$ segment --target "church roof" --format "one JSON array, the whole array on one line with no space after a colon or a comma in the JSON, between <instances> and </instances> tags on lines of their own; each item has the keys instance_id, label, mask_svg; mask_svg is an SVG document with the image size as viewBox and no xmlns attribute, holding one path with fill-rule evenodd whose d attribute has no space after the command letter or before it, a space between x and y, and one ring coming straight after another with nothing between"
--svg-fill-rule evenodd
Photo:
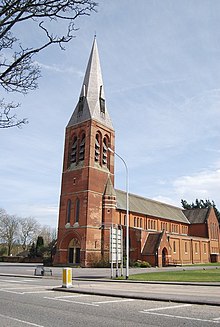
<instances>
[{"instance_id":1,"label":"church roof","mask_svg":"<svg viewBox=\"0 0 220 327\"><path fill-rule=\"evenodd\" d=\"M109 128L113 129L112 123L106 107L105 100L104 89L101 70L97 44L96 39L94 40L87 67L80 95L79 100L68 124L67 127L73 126L85 121L93 119L108 127Z\"/></svg>"},{"instance_id":2,"label":"church roof","mask_svg":"<svg viewBox=\"0 0 220 327\"><path fill-rule=\"evenodd\" d=\"M209 210L211 208L193 208L195 209L191 209L183 210L183 211L185 215L190 222L191 224L204 223L206 222L208 216Z\"/></svg>"},{"instance_id":3,"label":"church roof","mask_svg":"<svg viewBox=\"0 0 220 327\"><path fill-rule=\"evenodd\" d=\"M171 205L156 201L146 198L141 197L133 194L129 194L129 211L155 217L162 218L178 222L189 224L189 220L187 218L184 214L181 208L177 207ZM116 203L117 209L124 210L126 210L126 192L120 190L116 190Z\"/></svg>"},{"instance_id":4,"label":"church roof","mask_svg":"<svg viewBox=\"0 0 220 327\"><path fill-rule=\"evenodd\" d=\"M158 248L159 247L162 235L162 233L150 233L145 243L142 253L142 255L150 255L155 254L155 253Z\"/></svg>"},{"instance_id":5,"label":"church roof","mask_svg":"<svg viewBox=\"0 0 220 327\"><path fill-rule=\"evenodd\" d=\"M108 178L104 194L105 196L116 197L116 193L111 180L109 176Z\"/></svg>"}]
</instances>

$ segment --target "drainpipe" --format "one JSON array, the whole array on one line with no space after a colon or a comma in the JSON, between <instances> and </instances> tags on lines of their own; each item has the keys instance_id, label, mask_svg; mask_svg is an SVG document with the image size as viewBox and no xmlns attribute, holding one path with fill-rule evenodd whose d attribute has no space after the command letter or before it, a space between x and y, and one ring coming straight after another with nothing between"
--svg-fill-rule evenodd
<instances>
[{"instance_id":1,"label":"drainpipe","mask_svg":"<svg viewBox=\"0 0 220 327\"><path fill-rule=\"evenodd\" d=\"M191 238L191 257L192 265L194 263L193 260L193 240Z\"/></svg>"}]
</instances>

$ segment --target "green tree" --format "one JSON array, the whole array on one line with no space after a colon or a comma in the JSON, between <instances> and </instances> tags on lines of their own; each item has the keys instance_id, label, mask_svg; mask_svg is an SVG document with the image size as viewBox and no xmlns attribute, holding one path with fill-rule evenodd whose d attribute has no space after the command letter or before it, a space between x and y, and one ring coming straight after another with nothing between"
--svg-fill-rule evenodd
<instances>
[{"instance_id":1,"label":"green tree","mask_svg":"<svg viewBox=\"0 0 220 327\"><path fill-rule=\"evenodd\" d=\"M44 244L44 240L42 236L38 236L36 244L36 255L37 257L41 257L43 256Z\"/></svg>"},{"instance_id":2,"label":"green tree","mask_svg":"<svg viewBox=\"0 0 220 327\"><path fill-rule=\"evenodd\" d=\"M220 224L220 212L217 208L215 203L212 199L212 201L208 200L196 199L195 202L189 203L185 200L181 199L181 203L183 208L186 209L206 208L208 208L213 207L216 215L219 222Z\"/></svg>"},{"instance_id":3,"label":"green tree","mask_svg":"<svg viewBox=\"0 0 220 327\"><path fill-rule=\"evenodd\" d=\"M62 49L64 49L64 44L72 40L77 29L75 26L75 21L78 17L88 15L96 9L97 3L92 0L2 0L0 3L0 85L5 92L18 92L26 95L28 92L37 88L37 82L40 75L40 69L34 59L36 54L56 43ZM27 123L27 119L18 119L14 111L20 105L15 103L6 101L2 98L0 101L0 128L7 128L21 125ZM19 30L21 23L24 28L29 29L31 34L33 34L32 41L28 40L28 45L22 38L22 34Z\"/></svg>"},{"instance_id":4,"label":"green tree","mask_svg":"<svg viewBox=\"0 0 220 327\"><path fill-rule=\"evenodd\" d=\"M34 241L31 246L29 251L29 255L27 255L31 258L35 258L36 256L36 247Z\"/></svg>"}]
</instances>

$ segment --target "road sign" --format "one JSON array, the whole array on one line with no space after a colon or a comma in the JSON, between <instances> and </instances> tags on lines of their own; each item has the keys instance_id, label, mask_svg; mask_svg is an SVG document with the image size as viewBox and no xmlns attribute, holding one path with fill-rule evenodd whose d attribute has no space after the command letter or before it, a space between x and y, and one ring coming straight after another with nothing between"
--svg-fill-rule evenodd
<instances>
[{"instance_id":1,"label":"road sign","mask_svg":"<svg viewBox=\"0 0 220 327\"><path fill-rule=\"evenodd\" d=\"M120 229L117 227L113 227L111 228L110 239L110 262L113 263L121 263L123 259L123 244L122 229Z\"/></svg>"}]
</instances>

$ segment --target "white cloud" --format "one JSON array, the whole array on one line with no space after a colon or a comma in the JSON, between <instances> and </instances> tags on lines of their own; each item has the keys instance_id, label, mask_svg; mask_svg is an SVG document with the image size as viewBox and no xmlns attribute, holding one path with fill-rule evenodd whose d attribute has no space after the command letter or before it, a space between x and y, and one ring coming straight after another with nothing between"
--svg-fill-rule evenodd
<instances>
[{"instance_id":1,"label":"white cloud","mask_svg":"<svg viewBox=\"0 0 220 327\"><path fill-rule=\"evenodd\" d=\"M178 202L169 197L164 196L160 195L153 197L153 200L168 204L180 207L180 201L178 201Z\"/></svg>"},{"instance_id":2,"label":"white cloud","mask_svg":"<svg viewBox=\"0 0 220 327\"><path fill-rule=\"evenodd\" d=\"M190 202L195 200L197 198L214 200L218 207L220 204L220 168L215 170L206 170L192 175L184 176L180 177L173 182L174 192L181 198L185 199Z\"/></svg>"},{"instance_id":3,"label":"white cloud","mask_svg":"<svg viewBox=\"0 0 220 327\"><path fill-rule=\"evenodd\" d=\"M66 74L67 73L72 74L76 74L80 77L83 77L85 72L77 70L75 68L71 67L64 67L60 65L55 64L51 65L44 64L37 61L35 61L35 65L36 64L40 67L46 70L58 73Z\"/></svg>"},{"instance_id":4,"label":"white cloud","mask_svg":"<svg viewBox=\"0 0 220 327\"><path fill-rule=\"evenodd\" d=\"M44 203L34 204L23 204L25 203L16 205L16 207L12 207L8 210L6 211L10 214L15 214L21 217L27 217L31 216L37 219L39 223L43 226L45 225L49 225L55 227L57 227L57 222L58 212L59 210L58 205L48 203L42 204Z\"/></svg>"}]
</instances>

